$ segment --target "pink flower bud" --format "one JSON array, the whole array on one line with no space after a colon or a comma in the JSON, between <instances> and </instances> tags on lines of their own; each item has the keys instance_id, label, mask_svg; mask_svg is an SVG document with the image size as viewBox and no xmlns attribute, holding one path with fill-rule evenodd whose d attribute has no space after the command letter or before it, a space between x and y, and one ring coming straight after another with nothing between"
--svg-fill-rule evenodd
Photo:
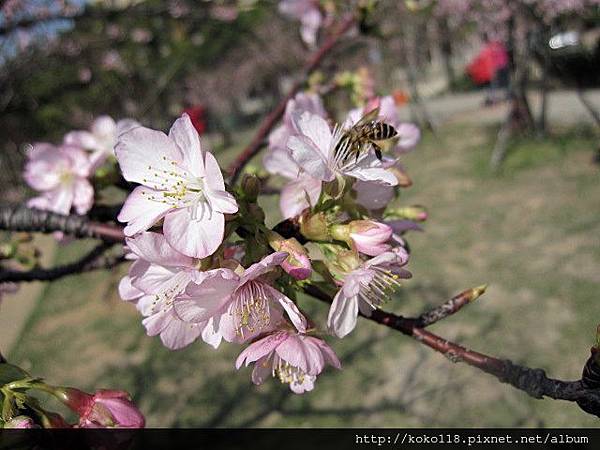
<instances>
[{"instance_id":1,"label":"pink flower bud","mask_svg":"<svg viewBox=\"0 0 600 450\"><path fill-rule=\"evenodd\" d=\"M39 428L35 423L31 417L21 415L14 418L8 421L4 424L4 428L20 429Z\"/></svg>"},{"instance_id":2,"label":"pink flower bud","mask_svg":"<svg viewBox=\"0 0 600 450\"><path fill-rule=\"evenodd\" d=\"M312 266L306 250L295 238L285 239L282 236L275 232L271 231L268 234L269 245L275 250L279 252L284 252L288 253L288 257L281 263L281 267L290 275L297 280L303 280L309 278L312 272Z\"/></svg>"},{"instance_id":3,"label":"pink flower bud","mask_svg":"<svg viewBox=\"0 0 600 450\"><path fill-rule=\"evenodd\" d=\"M280 248L280 251L287 252L288 256L281 266L285 271L287 273L297 280L303 280L308 278L311 276L312 270L311 262L305 249L294 237L283 242Z\"/></svg>"},{"instance_id":4,"label":"pink flower bud","mask_svg":"<svg viewBox=\"0 0 600 450\"><path fill-rule=\"evenodd\" d=\"M138 409L132 402L128 393L123 391L109 390L99 390L93 395L84 392L73 388L65 388L59 397L65 404L80 416L79 427L84 428L118 427L123 428L142 428L145 424L145 418Z\"/></svg>"},{"instance_id":5,"label":"pink flower bud","mask_svg":"<svg viewBox=\"0 0 600 450\"><path fill-rule=\"evenodd\" d=\"M372 221L362 220L360 221L354 221L350 223L350 237L359 252L372 256L376 256L391 248L387 243L391 237L392 229L387 225Z\"/></svg>"},{"instance_id":6,"label":"pink flower bud","mask_svg":"<svg viewBox=\"0 0 600 450\"><path fill-rule=\"evenodd\" d=\"M346 225L336 225L331 228L331 233L334 238L339 240L343 240L350 244L355 246L358 251L370 256L376 256L388 250L391 247L387 244L392 234L392 229L388 225L370 220L359 220L353 221Z\"/></svg>"}]
</instances>

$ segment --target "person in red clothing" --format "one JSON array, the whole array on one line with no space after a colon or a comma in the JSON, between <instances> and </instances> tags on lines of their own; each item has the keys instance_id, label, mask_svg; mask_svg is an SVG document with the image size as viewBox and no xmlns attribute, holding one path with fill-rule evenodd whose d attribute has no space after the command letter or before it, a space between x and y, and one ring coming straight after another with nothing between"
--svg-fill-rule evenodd
<instances>
[{"instance_id":1,"label":"person in red clothing","mask_svg":"<svg viewBox=\"0 0 600 450\"><path fill-rule=\"evenodd\" d=\"M505 47L501 42L492 40L487 43L473 61L467 66L467 72L475 84L480 85L489 85L489 90L486 99L486 104L493 104L499 100L497 92L498 89L506 87L508 83L508 70L509 60L508 53Z\"/></svg>"}]
</instances>

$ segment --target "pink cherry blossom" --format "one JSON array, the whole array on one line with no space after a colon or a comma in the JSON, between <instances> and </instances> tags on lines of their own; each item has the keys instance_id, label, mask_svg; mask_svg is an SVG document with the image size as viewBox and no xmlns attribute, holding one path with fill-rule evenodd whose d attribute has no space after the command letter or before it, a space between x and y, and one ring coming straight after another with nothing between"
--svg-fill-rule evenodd
<instances>
[{"instance_id":1,"label":"pink cherry blossom","mask_svg":"<svg viewBox=\"0 0 600 450\"><path fill-rule=\"evenodd\" d=\"M321 180L316 179L304 172L292 158L287 148L287 141L290 136L298 133L293 120L294 115L307 111L325 118L326 114L321 99L317 94L305 93L300 93L287 103L282 125L276 128L269 136L269 148L263 159L265 169L272 174L280 175L290 180L282 189L280 199L280 207L283 217L287 219L298 216L306 209L317 204L321 191Z\"/></svg>"},{"instance_id":2,"label":"pink cherry blossom","mask_svg":"<svg viewBox=\"0 0 600 450\"><path fill-rule=\"evenodd\" d=\"M266 278L267 274L277 268L289 255L284 252L274 252L243 271L241 275L229 269L220 269L219 273L206 279L200 284L190 284L187 289L188 299L183 299L175 303L175 311L182 320L192 323L202 323L212 318L213 330L229 342L244 342L260 334L276 328L284 319L284 312L299 332L305 332L307 325L306 320L292 300L270 285Z\"/></svg>"},{"instance_id":3,"label":"pink cherry blossom","mask_svg":"<svg viewBox=\"0 0 600 450\"><path fill-rule=\"evenodd\" d=\"M276 377L283 383L289 384L291 390L298 394L313 390L316 378L323 370L326 363L340 370L341 364L334 352L323 340L314 337L285 330L280 330L266 336L249 345L237 358L236 365L237 370L243 365L247 366L251 363L255 363L252 375L253 384L261 385L269 375Z\"/></svg>"},{"instance_id":4,"label":"pink cherry blossom","mask_svg":"<svg viewBox=\"0 0 600 450\"><path fill-rule=\"evenodd\" d=\"M82 149L92 152L90 156L91 170L94 170L104 163L106 159L114 154L114 147L117 141L117 137L121 134L135 127L140 126L139 123L131 119L125 119L115 122L110 116L99 116L92 124L90 131L80 130L71 132L65 135L64 140L64 144L76 146Z\"/></svg>"},{"instance_id":5,"label":"pink cherry blossom","mask_svg":"<svg viewBox=\"0 0 600 450\"><path fill-rule=\"evenodd\" d=\"M188 115L184 114L173 125L168 136L161 132L138 126L122 134L119 138L115 151L125 179L140 184L128 197L118 217L119 221L127 223L124 234L131 236L148 229L163 218L163 232L168 243L180 252L191 257L203 258L212 254L221 245L224 235L224 215L237 212L237 204L232 195L225 191L224 180L217 162L211 153L202 151L198 134L192 124Z\"/></svg>"},{"instance_id":6,"label":"pink cherry blossom","mask_svg":"<svg viewBox=\"0 0 600 450\"><path fill-rule=\"evenodd\" d=\"M332 133L325 119L309 112L305 112L300 115L294 115L294 124L298 131L298 135L291 136L287 142L287 147L293 160L309 175L316 179L326 182L332 181L339 177L349 176L364 181L375 181L392 186L397 185L398 181L394 175L383 167L381 162L371 153L362 152L357 159L353 155L349 158L348 140L337 149L339 143L344 141L344 129L336 127Z\"/></svg>"},{"instance_id":7,"label":"pink cherry blossom","mask_svg":"<svg viewBox=\"0 0 600 450\"><path fill-rule=\"evenodd\" d=\"M370 316L372 311L387 300L396 288L400 286L398 279L403 278L409 278L411 273L402 268L408 261L408 255L404 247L397 247L392 250L381 254L361 264L356 268L345 275L342 285L335 297L330 308L327 322L329 330L338 337L342 338L351 332L355 327L359 311L365 315Z\"/></svg>"},{"instance_id":8,"label":"pink cherry blossom","mask_svg":"<svg viewBox=\"0 0 600 450\"><path fill-rule=\"evenodd\" d=\"M212 331L211 324L207 321L199 323L186 323L175 314L173 307L176 301L187 298L185 291L190 282L201 282L219 271L198 272L198 260L182 254L170 246L162 234L151 232L146 232L125 240L135 259L129 270L129 274L120 281L119 292L122 300L134 302L137 308L145 318L142 322L150 336L160 335L161 340L165 346L173 350L182 348L190 344L200 337L215 348L219 345L221 339Z\"/></svg>"},{"instance_id":9,"label":"pink cherry blossom","mask_svg":"<svg viewBox=\"0 0 600 450\"><path fill-rule=\"evenodd\" d=\"M319 2L315 0L282 0L279 4L279 11L283 14L291 18L300 20L301 24L301 29L300 31L302 39L307 45L314 47L316 44L318 30L323 22L323 16L319 8Z\"/></svg>"},{"instance_id":10,"label":"pink cherry blossom","mask_svg":"<svg viewBox=\"0 0 600 450\"><path fill-rule=\"evenodd\" d=\"M64 145L57 147L47 143L39 143L34 145L28 154L28 161L25 167L24 178L28 185L42 194L29 200L28 206L67 215L73 207L78 214L84 214L92 207L94 195L93 187L87 178L90 174L90 162L85 152L76 147Z\"/></svg>"},{"instance_id":11,"label":"pink cherry blossom","mask_svg":"<svg viewBox=\"0 0 600 450\"><path fill-rule=\"evenodd\" d=\"M100 389L92 395L74 388L61 388L59 394L59 399L80 416L78 427L83 428L143 428L145 425L145 418L139 410L133 403L129 394L124 391Z\"/></svg>"}]
</instances>

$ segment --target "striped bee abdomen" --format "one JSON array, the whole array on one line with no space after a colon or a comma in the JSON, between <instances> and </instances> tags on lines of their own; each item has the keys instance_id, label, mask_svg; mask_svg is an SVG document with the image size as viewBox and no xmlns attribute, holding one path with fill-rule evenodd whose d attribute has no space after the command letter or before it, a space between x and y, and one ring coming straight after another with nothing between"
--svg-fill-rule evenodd
<instances>
[{"instance_id":1,"label":"striped bee abdomen","mask_svg":"<svg viewBox=\"0 0 600 450\"><path fill-rule=\"evenodd\" d=\"M394 127L384 122L374 121L367 125L368 129L367 137L372 140L376 141L389 139L395 136L397 133Z\"/></svg>"}]
</instances>

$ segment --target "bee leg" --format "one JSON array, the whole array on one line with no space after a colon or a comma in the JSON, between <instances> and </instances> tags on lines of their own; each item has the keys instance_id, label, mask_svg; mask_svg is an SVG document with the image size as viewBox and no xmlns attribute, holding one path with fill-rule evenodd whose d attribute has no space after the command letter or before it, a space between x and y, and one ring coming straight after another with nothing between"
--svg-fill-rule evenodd
<instances>
[{"instance_id":1,"label":"bee leg","mask_svg":"<svg viewBox=\"0 0 600 450\"><path fill-rule=\"evenodd\" d=\"M381 161L382 159L382 153L381 149L378 145L373 143L373 148L375 152L376 157Z\"/></svg>"}]
</instances>

